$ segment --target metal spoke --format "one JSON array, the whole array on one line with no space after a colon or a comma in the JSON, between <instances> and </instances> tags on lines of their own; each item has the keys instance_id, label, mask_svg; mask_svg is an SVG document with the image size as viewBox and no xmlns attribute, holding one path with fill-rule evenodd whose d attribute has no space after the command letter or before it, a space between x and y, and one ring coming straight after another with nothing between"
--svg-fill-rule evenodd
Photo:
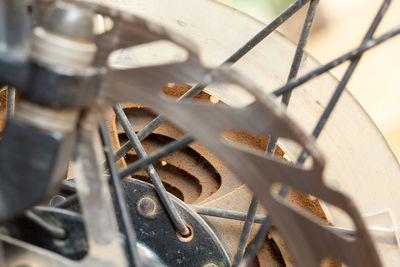
<instances>
[{"instance_id":1,"label":"metal spoke","mask_svg":"<svg viewBox=\"0 0 400 267\"><path fill-rule=\"evenodd\" d=\"M67 234L66 230L61 227L58 226L53 223L48 222L35 212L35 211L31 210L27 210L24 214L26 218L30 220L33 223L45 232L51 236L57 239L64 239L67 235Z\"/></svg>"},{"instance_id":2,"label":"metal spoke","mask_svg":"<svg viewBox=\"0 0 400 267\"><path fill-rule=\"evenodd\" d=\"M246 245L248 241L249 237L255 217L258 204L257 200L253 197L250 204L247 214L246 218L241 235L239 241L237 251L234 258L232 266L237 267L241 261L243 256Z\"/></svg>"},{"instance_id":3,"label":"metal spoke","mask_svg":"<svg viewBox=\"0 0 400 267\"><path fill-rule=\"evenodd\" d=\"M189 205L190 208L194 210L197 214L208 216L234 220L241 221L245 221L248 215L248 213L234 211L215 208L210 207L193 205ZM270 225L269 217L261 215L254 215L254 223L267 225L269 227ZM343 233L347 235L354 235L356 231L335 227L331 225L327 225L326 227L340 233ZM269 222L265 223L267 219Z\"/></svg>"},{"instance_id":4,"label":"metal spoke","mask_svg":"<svg viewBox=\"0 0 400 267\"><path fill-rule=\"evenodd\" d=\"M307 43L311 30L316 11L317 6L320 0L311 0L309 8L306 17L301 34L296 50L295 54L290 70L288 77L288 81L296 77L298 73L302 59L303 59L304 49ZM282 103L288 106L292 92L288 92L282 95Z\"/></svg>"},{"instance_id":5,"label":"metal spoke","mask_svg":"<svg viewBox=\"0 0 400 267\"><path fill-rule=\"evenodd\" d=\"M153 165L148 165L146 169L147 173L151 180L163 205L167 212L173 224L180 233L184 235L189 235L190 231L183 220L179 215L175 207L171 201L166 190L163 185L160 178L157 173ZM132 144L136 152L140 158L148 157L144 149L132 127L132 126L122 108L119 104L114 106L114 111L124 130L128 138Z\"/></svg>"},{"instance_id":6,"label":"metal spoke","mask_svg":"<svg viewBox=\"0 0 400 267\"><path fill-rule=\"evenodd\" d=\"M133 163L127 166L124 170L120 171L119 176L121 179L127 177L127 176L140 170L168 155L185 147L189 144L195 140L189 136L185 136L178 140L172 142L160 148L153 153L146 157L137 160ZM67 208L73 205L78 204L78 198L76 194L76 184L67 180L62 180L62 189L66 190L72 193L74 193L63 201L56 204L55 207L62 208Z\"/></svg>"},{"instance_id":7,"label":"metal spoke","mask_svg":"<svg viewBox=\"0 0 400 267\"><path fill-rule=\"evenodd\" d=\"M313 20L315 16L316 10L319 0L311 0L309 8L305 20L298 44L296 50L291 66L287 81L289 81L297 76L303 56L305 47L311 30ZM275 151L276 144L278 139L274 135L269 140L267 147L267 153L272 155ZM281 101L284 105L284 106L288 106L290 99L291 95L291 91L283 93Z\"/></svg>"},{"instance_id":8,"label":"metal spoke","mask_svg":"<svg viewBox=\"0 0 400 267\"><path fill-rule=\"evenodd\" d=\"M191 205L189 206L197 213L203 215L222 218L236 220L241 221L245 221L247 217L247 213L240 212L221 209L203 206ZM260 215L255 215L254 219L254 223L261 223L264 221L265 217Z\"/></svg>"},{"instance_id":9,"label":"metal spoke","mask_svg":"<svg viewBox=\"0 0 400 267\"><path fill-rule=\"evenodd\" d=\"M162 123L163 119L161 115L159 115L155 118L140 131L138 132L137 136L140 141L144 140L148 135L149 135ZM122 157L126 155L133 147L132 143L128 141L115 152L113 156L113 160L116 161L120 159Z\"/></svg>"},{"instance_id":10,"label":"metal spoke","mask_svg":"<svg viewBox=\"0 0 400 267\"><path fill-rule=\"evenodd\" d=\"M234 63L238 61L242 57L252 49L267 36L275 30L289 18L295 13L303 7L306 3L311 0L298 0L292 4L285 10L279 15L269 24L250 40L230 57L224 63Z\"/></svg>"},{"instance_id":11,"label":"metal spoke","mask_svg":"<svg viewBox=\"0 0 400 267\"><path fill-rule=\"evenodd\" d=\"M319 0L311 0L304 23L298 44L295 53L287 80L289 81L297 76L303 56L305 47L309 36ZM266 232L269 228L270 220L266 220L262 227L258 231L257 235L261 236L259 242L254 244L253 246L249 246L246 250L251 250L246 253L248 257L253 258L260 245L262 241L261 237L265 236ZM270 136L266 151L266 153L272 155L275 151L278 138L274 136ZM281 102L286 106L288 106L291 96L291 91L284 93L281 100Z\"/></svg>"},{"instance_id":12,"label":"metal spoke","mask_svg":"<svg viewBox=\"0 0 400 267\"><path fill-rule=\"evenodd\" d=\"M227 64L231 64L235 63L245 55L264 39L281 25L294 14L306 4L309 0L298 0L292 4L252 38L227 59L221 65ZM159 115L154 119L147 125L137 134L140 141L145 138L160 125L163 120L164 120L161 115ZM207 84L197 84L180 97L178 101L185 99L189 99L195 96L207 86ZM116 151L113 156L114 161L118 160L126 154L132 147L131 142L127 142Z\"/></svg>"},{"instance_id":13,"label":"metal spoke","mask_svg":"<svg viewBox=\"0 0 400 267\"><path fill-rule=\"evenodd\" d=\"M100 131L100 135L104 149L107 163L109 164L110 175L114 191L122 221L123 227L124 232L127 240L128 253L130 257L130 261L132 265L137 267L141 265L139 265L139 258L137 250L136 241L136 234L133 228L133 226L123 190L120 181L118 172L114 162L112 159L110 140L108 139L107 132L104 121L101 121L99 127Z\"/></svg>"},{"instance_id":14,"label":"metal spoke","mask_svg":"<svg viewBox=\"0 0 400 267\"><path fill-rule=\"evenodd\" d=\"M320 134L332 112L345 88L352 75L361 59L362 55L353 58L344 75L325 109L312 133L313 138L317 138ZM372 23L361 44L361 45L365 44L370 41L374 34L390 4L391 0L385 0ZM303 163L307 157L307 153L304 149L300 155L298 159L298 163Z\"/></svg>"},{"instance_id":15,"label":"metal spoke","mask_svg":"<svg viewBox=\"0 0 400 267\"><path fill-rule=\"evenodd\" d=\"M350 64L347 70L335 91L317 124L313 131L312 136L315 138L317 138L325 125L334 108L342 93L345 87L361 58L362 54L357 57L352 59ZM385 0L374 19L370 27L363 40L361 45L368 43L373 36L379 24L391 1L392 0ZM259 238L258 243L254 243L251 249L244 258L244 264L247 264L254 257L256 252L261 245L263 239ZM271 221L268 215L263 226L259 230L256 237L259 235L263 237L267 232L271 225ZM304 163L307 156L307 153L304 149L299 156L296 162L298 165L302 165ZM289 187L284 185L279 192L279 196L283 198L288 194Z\"/></svg>"},{"instance_id":16,"label":"metal spoke","mask_svg":"<svg viewBox=\"0 0 400 267\"><path fill-rule=\"evenodd\" d=\"M65 209L79 203L78 195L76 193L65 199L65 200L58 203L53 207L59 208L63 208Z\"/></svg>"},{"instance_id":17,"label":"metal spoke","mask_svg":"<svg viewBox=\"0 0 400 267\"><path fill-rule=\"evenodd\" d=\"M184 136L184 137L178 140L172 142L164 146L148 156L137 160L131 164L126 167L125 169L120 172L120 177L125 177L140 170L147 166L176 151L182 149L195 140L190 136Z\"/></svg>"},{"instance_id":18,"label":"metal spoke","mask_svg":"<svg viewBox=\"0 0 400 267\"><path fill-rule=\"evenodd\" d=\"M256 235L247 247L244 253L243 259L239 265L241 267L245 267L249 265L249 264L256 254L256 253L260 247L260 246L265 240L266 235L270 227L271 223L270 217L268 216L267 216L259 229L256 234Z\"/></svg>"},{"instance_id":19,"label":"metal spoke","mask_svg":"<svg viewBox=\"0 0 400 267\"><path fill-rule=\"evenodd\" d=\"M367 51L400 34L400 26L398 26L377 38L371 39L367 42L355 49L354 49L347 53L308 73L296 79L292 80L280 88L275 90L272 94L279 96L284 94L297 88L301 85L312 79L349 60L359 57Z\"/></svg>"}]
</instances>

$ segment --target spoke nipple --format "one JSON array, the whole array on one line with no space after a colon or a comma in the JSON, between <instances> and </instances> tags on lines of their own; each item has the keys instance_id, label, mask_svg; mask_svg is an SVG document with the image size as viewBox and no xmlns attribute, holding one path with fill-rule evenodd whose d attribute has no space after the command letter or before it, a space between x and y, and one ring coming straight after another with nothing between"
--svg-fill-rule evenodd
<instances>
[{"instance_id":1,"label":"spoke nipple","mask_svg":"<svg viewBox=\"0 0 400 267\"><path fill-rule=\"evenodd\" d=\"M179 239L184 242L188 242L192 240L193 236L193 232L192 228L188 225L186 225L186 230L188 230L184 233L177 231L177 233L178 239Z\"/></svg>"},{"instance_id":2,"label":"spoke nipple","mask_svg":"<svg viewBox=\"0 0 400 267\"><path fill-rule=\"evenodd\" d=\"M179 233L184 237L189 237L191 235L191 231L189 227L186 227L184 232Z\"/></svg>"}]
</instances>

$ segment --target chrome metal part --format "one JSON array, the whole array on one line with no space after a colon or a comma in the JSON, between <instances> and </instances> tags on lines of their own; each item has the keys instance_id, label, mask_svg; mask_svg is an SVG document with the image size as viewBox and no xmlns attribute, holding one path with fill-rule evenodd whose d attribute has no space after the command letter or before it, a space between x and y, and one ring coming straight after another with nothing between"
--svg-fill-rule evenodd
<instances>
[{"instance_id":1,"label":"chrome metal part","mask_svg":"<svg viewBox=\"0 0 400 267\"><path fill-rule=\"evenodd\" d=\"M8 106L8 117L0 150L2 159L8 158L7 163L3 159L0 167L2 188L0 196L3 202L0 214L2 222L23 213L28 208L47 198L49 193L57 189L61 180L65 177L74 143L76 125L80 111L77 107L74 99L83 99L87 102L93 100L95 87L90 85L84 92L76 91L76 85L88 86L88 78L97 78L97 74L92 72L87 76L89 66L96 50L92 49L91 53L80 54L75 50L69 51L64 55L81 60L86 58L87 63L83 64L86 69L82 70L82 64L75 62L69 66L57 64L59 59L57 55L64 47L57 46L74 38L73 43L80 48L83 44L78 35L67 36L60 33L56 36L47 35L46 40L39 38L34 38L30 40L33 45L29 52L27 42L22 42L21 38L28 38L30 34L23 29L27 26L25 6L19 1L2 1L1 6L13 16L5 24L18 20L21 25L11 24L16 28L14 33L10 33L7 27L4 41L8 42L6 38L20 38L20 43L13 48L6 45L1 47L21 69L17 70L15 76L19 78L16 85L21 98L16 105L14 89L9 90L7 102ZM60 9L57 5L48 15L48 20L54 19ZM83 79L75 77L78 69L86 74ZM86 35L94 36L93 30L86 27ZM1 75L0 79L12 84L13 82L8 80L7 75ZM13 151L24 151L25 155L19 153L9 156L8 152ZM31 192L22 198L16 199L18 190L21 194ZM64 18L65 27L69 28L72 24ZM72 11L65 10L65 12L83 12L76 8ZM89 92L90 99L83 97L85 93ZM31 58L26 57L24 51L28 51ZM20 52L16 55L12 52L16 49ZM74 14L75 19L83 16ZM8 201L16 203L12 206ZM7 56L1 58L7 61ZM96 48L92 42L91 47ZM85 17L91 19L90 15ZM6 19L8 15L1 18Z\"/></svg>"},{"instance_id":2,"label":"chrome metal part","mask_svg":"<svg viewBox=\"0 0 400 267\"><path fill-rule=\"evenodd\" d=\"M82 67L87 67L93 59L96 51L96 46L92 43L89 42L85 43L75 40L71 40L61 37L57 34L47 32L44 28L39 27L34 29L33 35L34 34L31 51L31 56L34 61L45 64L77 68Z\"/></svg>"},{"instance_id":3,"label":"chrome metal part","mask_svg":"<svg viewBox=\"0 0 400 267\"><path fill-rule=\"evenodd\" d=\"M96 50L96 46L93 42L94 36L93 14L90 10L80 9L74 5L63 2L55 2L55 4L47 11L42 25L38 26L33 29L33 34L30 55L33 60L40 63L52 66L61 66L76 69L82 68L90 66L95 56Z\"/></svg>"}]
</instances>

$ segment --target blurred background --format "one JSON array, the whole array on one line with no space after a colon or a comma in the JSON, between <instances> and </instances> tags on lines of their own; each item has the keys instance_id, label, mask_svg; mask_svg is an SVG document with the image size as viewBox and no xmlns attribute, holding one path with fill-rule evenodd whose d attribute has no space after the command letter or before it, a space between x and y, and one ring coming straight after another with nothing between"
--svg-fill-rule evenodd
<instances>
[{"instance_id":1,"label":"blurred background","mask_svg":"<svg viewBox=\"0 0 400 267\"><path fill-rule=\"evenodd\" d=\"M396 37L366 53L358 66L347 87L364 108L381 131L392 149L398 160L400 160L400 38ZM325 63L343 54L349 50L358 47L372 20L383 1L381 0L320 0L313 28L306 50L320 62ZM270 22L273 18L290 5L295 0L218 0L223 3L238 9L266 23ZM308 6L304 6L303 10L278 29L291 40L297 42ZM400 24L400 1L393 1L376 34L377 36ZM348 64L346 63L332 70L333 75L340 79L345 71Z\"/></svg>"}]
</instances>

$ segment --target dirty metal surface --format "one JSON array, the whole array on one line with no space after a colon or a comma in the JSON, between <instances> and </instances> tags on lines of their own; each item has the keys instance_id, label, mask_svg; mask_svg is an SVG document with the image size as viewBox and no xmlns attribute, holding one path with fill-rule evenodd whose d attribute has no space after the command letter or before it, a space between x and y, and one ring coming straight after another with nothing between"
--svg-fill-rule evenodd
<instances>
[{"instance_id":1,"label":"dirty metal surface","mask_svg":"<svg viewBox=\"0 0 400 267\"><path fill-rule=\"evenodd\" d=\"M214 264L217 266L229 266L229 259L224 247L220 240L216 234L201 217L176 198L172 198L174 204L187 224L190 225L191 235L185 237L178 234L169 220L168 216L163 209L153 187L143 182L128 178L124 180L123 187L125 191L129 208L135 228L138 240L146 245L156 253L161 259L165 263L169 266L204 266L208 264ZM147 203L143 202L147 200Z\"/></svg>"}]
</instances>

